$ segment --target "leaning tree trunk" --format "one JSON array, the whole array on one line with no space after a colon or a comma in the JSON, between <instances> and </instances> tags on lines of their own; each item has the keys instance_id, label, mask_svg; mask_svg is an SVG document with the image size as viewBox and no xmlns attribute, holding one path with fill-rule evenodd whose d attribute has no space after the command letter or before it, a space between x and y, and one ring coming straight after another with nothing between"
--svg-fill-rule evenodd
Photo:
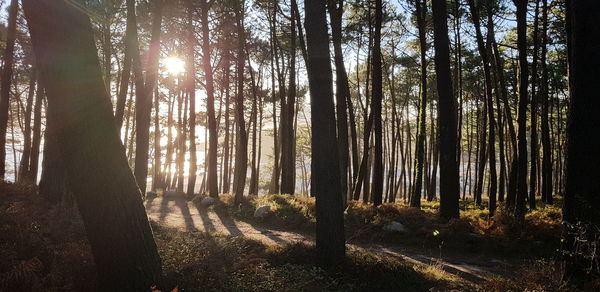
<instances>
[{"instance_id":1,"label":"leaning tree trunk","mask_svg":"<svg viewBox=\"0 0 600 292\"><path fill-rule=\"evenodd\" d=\"M103 80L94 40L92 27L88 16L67 2L46 0L24 0L23 5L38 66L42 74L42 83L45 87L49 105L61 113L52 115L57 125L56 135L69 183L69 188L74 193L93 254L101 290L118 291L145 291L161 282L161 262L143 204L140 190L129 168L123 147L115 127L111 102Z\"/></svg>"},{"instance_id":2,"label":"leaning tree trunk","mask_svg":"<svg viewBox=\"0 0 600 292\"><path fill-rule=\"evenodd\" d=\"M453 91L452 86L452 78L450 70L450 56L447 21L447 8L446 0L432 0L432 7L434 31L435 64L439 104L438 103L439 135L440 175L440 216L444 218L459 218L459 178L457 158L458 149L457 136L457 114L455 97L452 95Z\"/></svg>"},{"instance_id":3,"label":"leaning tree trunk","mask_svg":"<svg viewBox=\"0 0 600 292\"><path fill-rule=\"evenodd\" d=\"M326 10L324 1L318 0L305 0L305 25L307 40L308 66L308 74L311 102L311 143L312 153L311 162L312 176L311 191L316 198L316 236L317 258L325 265L334 265L339 263L343 260L345 252L344 226L343 219L343 200L341 191L338 155L336 147L330 147L337 144L336 133L336 127L333 98L332 71L330 60L329 43L329 37L327 31Z\"/></svg>"}]
</instances>

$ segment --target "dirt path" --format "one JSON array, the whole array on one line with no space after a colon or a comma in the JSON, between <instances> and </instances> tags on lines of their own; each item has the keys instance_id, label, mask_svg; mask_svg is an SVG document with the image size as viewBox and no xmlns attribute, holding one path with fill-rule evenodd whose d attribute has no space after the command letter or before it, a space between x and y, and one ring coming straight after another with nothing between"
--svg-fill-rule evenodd
<instances>
[{"instance_id":1,"label":"dirt path","mask_svg":"<svg viewBox=\"0 0 600 292\"><path fill-rule=\"evenodd\" d=\"M269 245L300 242L312 244L314 240L313 235L278 230L234 219L223 213L211 211L198 207L182 198L157 197L146 199L145 205L149 218L167 226L177 228L183 231L195 231L216 232L228 235L243 236L257 240ZM470 257L442 257L427 255L422 251L396 246L370 244L348 243L348 248L367 250L382 255L388 256L417 265L436 266L469 282L476 284L484 282L492 277L499 276L506 276L512 265L504 261L491 258L481 259L474 259Z\"/></svg>"}]
</instances>

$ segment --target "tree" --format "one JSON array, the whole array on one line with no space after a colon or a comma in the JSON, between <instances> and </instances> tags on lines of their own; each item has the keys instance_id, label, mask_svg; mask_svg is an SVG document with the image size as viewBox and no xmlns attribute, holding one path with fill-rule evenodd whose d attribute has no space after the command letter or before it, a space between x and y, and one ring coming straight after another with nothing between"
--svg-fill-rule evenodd
<instances>
[{"instance_id":1,"label":"tree","mask_svg":"<svg viewBox=\"0 0 600 292\"><path fill-rule=\"evenodd\" d=\"M496 163L495 140L495 126L496 128L493 106L492 85L490 63L488 52L483 40L483 36L481 32L479 12L479 6L475 5L475 0L469 0L469 4L473 21L475 28L477 45L483 64L485 79L485 88L487 119L489 123L488 148L490 176L489 206L490 216L494 214L496 207L497 184Z\"/></svg>"},{"instance_id":2,"label":"tree","mask_svg":"<svg viewBox=\"0 0 600 292\"><path fill-rule=\"evenodd\" d=\"M245 185L247 169L247 147L248 141L245 123L244 112L244 81L245 53L245 48L246 38L243 24L244 16L244 1L238 0L236 4L235 14L237 31L238 45L238 52L236 60L237 82L237 93L235 107L235 117L237 133L236 153L234 181L235 191L234 199L236 203L241 203L243 196Z\"/></svg>"},{"instance_id":3,"label":"tree","mask_svg":"<svg viewBox=\"0 0 600 292\"><path fill-rule=\"evenodd\" d=\"M598 239L598 226L600 226L600 179L600 167L600 154L598 140L589 138L600 126L600 116L598 112L600 105L600 84L597 79L600 73L600 56L597 49L600 44L600 31L597 24L597 18L600 13L600 2L593 1L569 0L567 4L567 11L569 57L569 76L571 80L570 95L570 111L568 119L567 158L563 214L567 229L566 238L564 246L567 252L567 278L579 286L588 278L589 273L598 273L597 263L590 263L590 259L596 260L599 254L595 247Z\"/></svg>"},{"instance_id":4,"label":"tree","mask_svg":"<svg viewBox=\"0 0 600 292\"><path fill-rule=\"evenodd\" d=\"M452 78L450 70L450 58L447 19L447 7L446 0L432 0L432 6L434 33L435 65L437 83L438 99L439 140L440 158L440 216L444 218L459 218L459 183L458 164L456 155L459 153L457 139L457 124L456 120L457 116L456 103L453 93L452 84Z\"/></svg>"},{"instance_id":5,"label":"tree","mask_svg":"<svg viewBox=\"0 0 600 292\"><path fill-rule=\"evenodd\" d=\"M336 77L336 115L338 142L338 153L340 156L340 175L343 196L348 196L349 159L348 124L348 115L347 110L348 106L348 102L351 98L347 72L345 67L342 46L342 19L344 4L344 0L330 0L327 7L329 12L332 35L332 40L334 52L334 58Z\"/></svg>"},{"instance_id":6,"label":"tree","mask_svg":"<svg viewBox=\"0 0 600 292\"><path fill-rule=\"evenodd\" d=\"M382 100L383 96L381 50L381 32L383 8L382 5L382 0L376 0L375 15L375 25L372 67L373 73L372 80L373 84L372 89L372 103L371 108L374 119L375 147L373 173L373 181L371 193L373 202L375 206L382 204L383 182L383 140L382 117Z\"/></svg>"},{"instance_id":7,"label":"tree","mask_svg":"<svg viewBox=\"0 0 600 292\"><path fill-rule=\"evenodd\" d=\"M295 190L295 170L296 164L294 152L295 137L294 132L294 124L296 93L296 40L297 36L296 29L296 12L292 7L290 19L290 45L289 84L286 101L282 111L285 111L285 115L282 115L281 139L281 181L280 192L287 194L294 194ZM292 0L291 6L298 5Z\"/></svg>"},{"instance_id":8,"label":"tree","mask_svg":"<svg viewBox=\"0 0 600 292\"><path fill-rule=\"evenodd\" d=\"M427 67L426 52L427 48L426 39L425 14L427 9L425 0L415 0L416 14L419 38L421 75L420 96L418 123L418 134L416 139L415 162L415 178L410 201L410 206L420 208L421 206L421 196L423 180L425 152L426 111L427 99Z\"/></svg>"},{"instance_id":9,"label":"tree","mask_svg":"<svg viewBox=\"0 0 600 292\"><path fill-rule=\"evenodd\" d=\"M217 168L217 156L218 142L214 102L214 85L212 67L210 56L211 56L210 35L209 31L208 14L213 1L209 3L205 0L201 0L200 5L201 9L200 14L200 19L202 27L202 41L201 45L203 69L205 78L205 88L207 96L207 106L206 104L208 120L209 141L208 154L208 173L207 180L209 195L212 197L218 197Z\"/></svg>"},{"instance_id":10,"label":"tree","mask_svg":"<svg viewBox=\"0 0 600 292\"><path fill-rule=\"evenodd\" d=\"M5 159L6 161L6 148L5 150L8 119L9 115L10 95L10 90L13 72L14 58L14 52L16 33L16 26L18 10L18 0L11 0L9 11L7 31L6 47L4 49L2 74L0 84L0 180L4 179L6 168Z\"/></svg>"},{"instance_id":11,"label":"tree","mask_svg":"<svg viewBox=\"0 0 600 292\"><path fill-rule=\"evenodd\" d=\"M195 52L195 46L196 42L193 21L194 12L193 7L193 0L186 0L186 7L188 11L188 18L187 27L188 33L187 38L188 46L186 66L187 80L186 84L187 88L187 93L189 96L189 124L190 138L189 136L190 144L190 161L187 194L188 198L192 198L194 194L194 190L196 182L197 163L196 142L196 132L195 128L196 124L196 111L195 107L196 101L196 83L195 58L194 60ZM154 98L158 99L158 95Z\"/></svg>"},{"instance_id":12,"label":"tree","mask_svg":"<svg viewBox=\"0 0 600 292\"><path fill-rule=\"evenodd\" d=\"M518 156L517 185L517 191L515 211L518 218L522 219L526 210L525 202L527 197L527 167L528 163L527 158L527 135L526 117L529 79L528 72L527 49L527 37L526 33L527 27L527 0L515 0L517 21L517 43L519 55L518 96L518 115L517 119L518 127L518 153L514 153Z\"/></svg>"},{"instance_id":13,"label":"tree","mask_svg":"<svg viewBox=\"0 0 600 292\"><path fill-rule=\"evenodd\" d=\"M329 38L327 31L326 12L325 2L319 0L305 0L305 26L307 41L307 62L311 104L311 141L312 149L311 166L312 170L311 185L311 191L316 198L316 237L317 257L322 264L331 265L337 264L343 260L345 252L344 225L343 220L343 205L340 180L339 158L336 147L330 147L337 144L335 117L333 99L332 70L330 61Z\"/></svg>"},{"instance_id":14,"label":"tree","mask_svg":"<svg viewBox=\"0 0 600 292\"><path fill-rule=\"evenodd\" d=\"M37 62L50 107L60 111L60 115L53 114L58 127L56 133L70 188L74 193L93 254L101 290L148 291L151 286L160 284L161 274L161 263L142 201L140 190L129 168L123 147L115 127L111 103L102 76L90 21L87 15L74 6L62 1L40 0L24 0L23 5Z\"/></svg>"},{"instance_id":15,"label":"tree","mask_svg":"<svg viewBox=\"0 0 600 292\"><path fill-rule=\"evenodd\" d=\"M151 116L152 100L154 89L158 75L158 67L160 48L160 37L161 29L163 0L154 0L154 4L153 19L150 46L148 56L146 75L146 79L143 83L141 92L136 92L136 150L134 174L142 192L145 193L146 189L148 172L149 142L149 132Z\"/></svg>"}]
</instances>

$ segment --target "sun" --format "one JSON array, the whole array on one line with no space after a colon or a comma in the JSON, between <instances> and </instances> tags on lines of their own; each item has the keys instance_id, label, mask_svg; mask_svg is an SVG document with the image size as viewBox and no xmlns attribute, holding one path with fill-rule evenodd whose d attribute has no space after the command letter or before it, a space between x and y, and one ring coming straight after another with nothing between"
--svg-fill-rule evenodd
<instances>
[{"instance_id":1,"label":"sun","mask_svg":"<svg viewBox=\"0 0 600 292\"><path fill-rule=\"evenodd\" d=\"M162 64L166 69L168 73L173 75L177 75L185 71L185 62L179 58L177 57L169 57L167 58L162 60Z\"/></svg>"}]
</instances>

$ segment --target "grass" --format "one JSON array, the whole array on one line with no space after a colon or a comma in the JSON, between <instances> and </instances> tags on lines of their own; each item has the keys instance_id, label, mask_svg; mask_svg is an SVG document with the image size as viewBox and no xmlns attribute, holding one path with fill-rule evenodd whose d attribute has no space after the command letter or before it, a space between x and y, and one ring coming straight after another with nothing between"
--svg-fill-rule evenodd
<instances>
[{"instance_id":1,"label":"grass","mask_svg":"<svg viewBox=\"0 0 600 292\"><path fill-rule=\"evenodd\" d=\"M397 290L408 291L445 290L449 287L460 287L464 290L469 287L453 280L442 271L420 268L399 260L356 249L349 250L345 262L339 266L324 269L316 264L314 246L299 244L268 246L248 238L198 232L183 232L151 222L168 283L178 286L180 291L386 291ZM0 183L0 270L0 291L96 291L94 263L82 224L75 210L50 206L36 195L31 187ZM291 206L280 202L282 212Z\"/></svg>"},{"instance_id":2,"label":"grass","mask_svg":"<svg viewBox=\"0 0 600 292\"><path fill-rule=\"evenodd\" d=\"M494 217L490 217L485 203L478 207L471 201L460 200L461 218L448 221L440 219L438 215L439 201L423 201L421 210L409 207L401 202L383 204L377 207L360 202L350 201L345 210L345 225L348 239L357 242L372 242L409 245L438 249L441 245L446 250L459 249L507 257L519 258L524 257L529 258L550 257L560 246L561 220L560 198L556 198L558 203L553 206L545 206L539 205L538 209L528 213L523 223L517 221L501 203ZM240 205L234 205L231 197L227 195L221 196L223 203L217 208L223 208L239 219L286 230L309 231L314 230L315 218L315 203L313 198L287 195L271 195L259 198L255 197L246 198ZM405 234L384 231L382 227L389 221L401 222L410 231ZM268 204L272 211L266 218L254 218L253 213L256 208Z\"/></svg>"}]
</instances>

